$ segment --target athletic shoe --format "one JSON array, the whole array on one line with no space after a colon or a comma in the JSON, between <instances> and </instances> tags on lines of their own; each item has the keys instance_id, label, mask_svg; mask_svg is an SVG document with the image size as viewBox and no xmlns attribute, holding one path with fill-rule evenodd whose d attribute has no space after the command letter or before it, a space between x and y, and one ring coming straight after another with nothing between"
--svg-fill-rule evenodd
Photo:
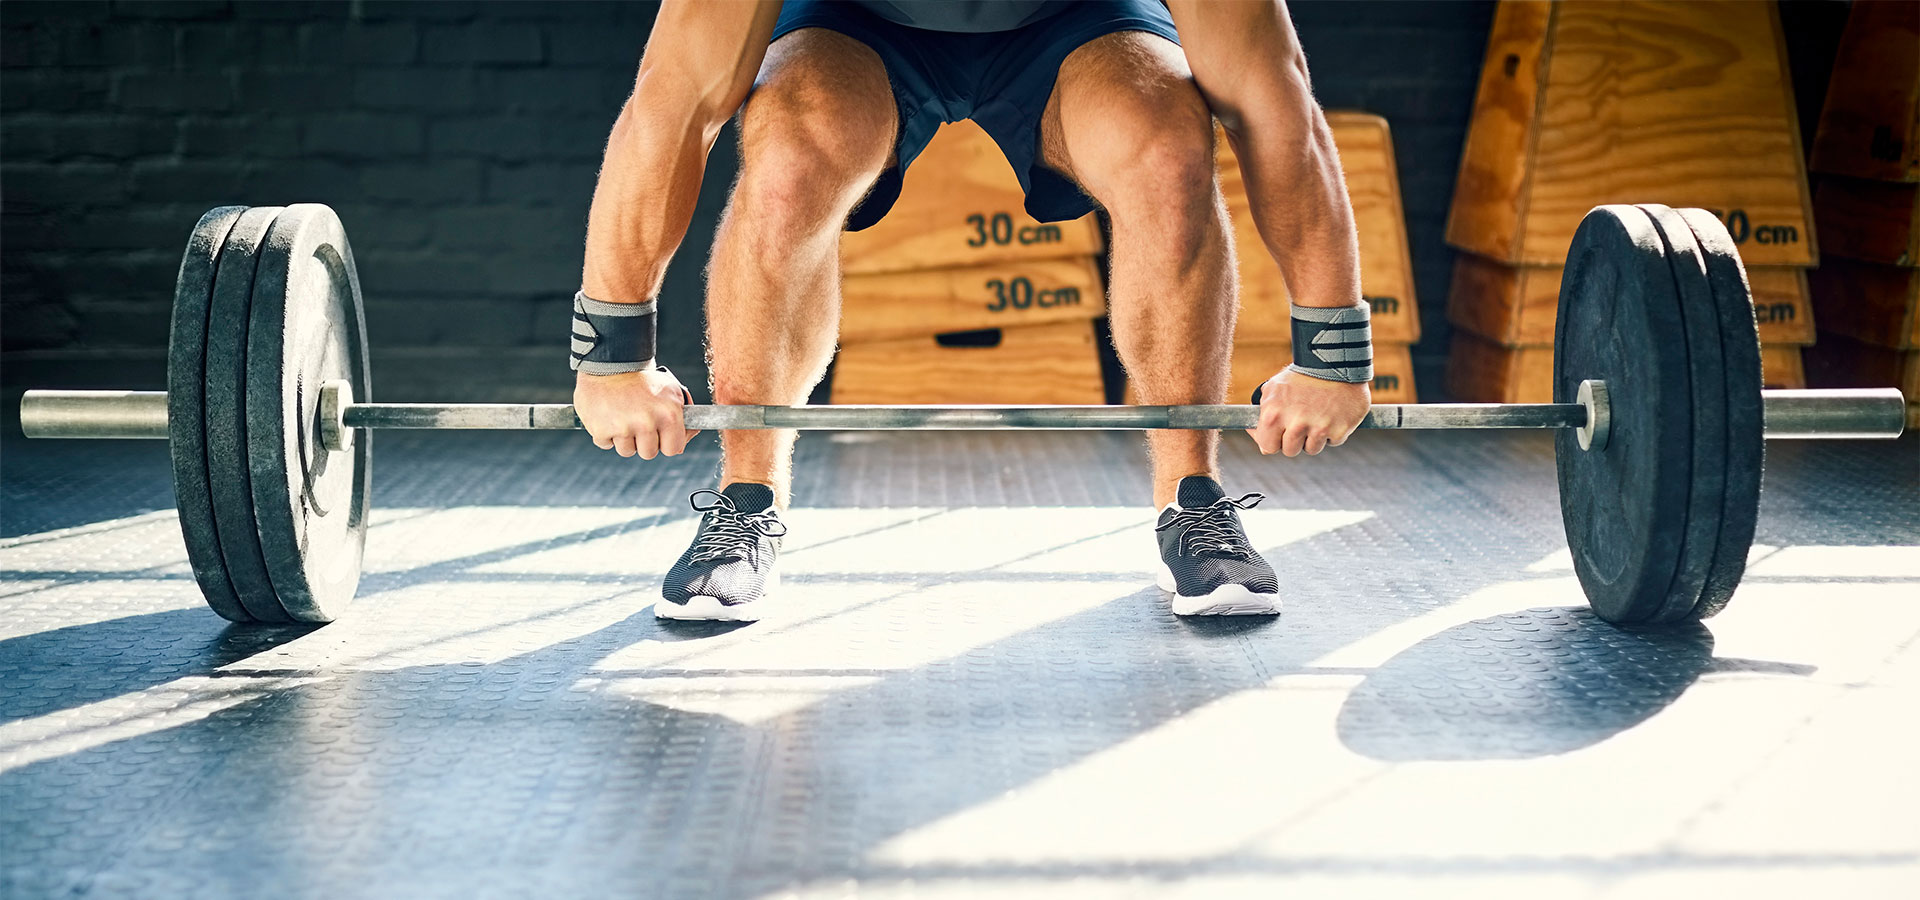
<instances>
[{"instance_id":1,"label":"athletic shoe","mask_svg":"<svg viewBox=\"0 0 1920 900\"><path fill-rule=\"evenodd\" d=\"M1163 509L1155 527L1163 564L1157 582L1162 589L1172 593L1171 608L1176 615L1272 615L1280 611L1277 577L1271 567L1251 546L1236 511L1254 507L1265 497L1253 492L1236 499L1226 497L1219 483L1208 476L1188 476L1179 483L1176 502Z\"/></svg>"},{"instance_id":2,"label":"athletic shoe","mask_svg":"<svg viewBox=\"0 0 1920 900\"><path fill-rule=\"evenodd\" d=\"M774 565L786 528L774 506L773 490L763 484L735 483L721 491L699 490L688 497L692 508L704 514L693 543L664 578L662 600L654 605L656 618L688 620L758 621L762 603L779 584Z\"/></svg>"}]
</instances>

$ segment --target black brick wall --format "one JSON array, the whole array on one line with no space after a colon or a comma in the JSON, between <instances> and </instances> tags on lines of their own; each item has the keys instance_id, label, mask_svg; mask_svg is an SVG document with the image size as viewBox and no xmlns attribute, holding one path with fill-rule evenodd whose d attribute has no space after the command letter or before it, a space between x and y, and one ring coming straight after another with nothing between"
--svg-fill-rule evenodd
<instances>
[{"instance_id":1,"label":"black brick wall","mask_svg":"<svg viewBox=\"0 0 1920 900\"><path fill-rule=\"evenodd\" d=\"M630 85L655 7L633 2L6 2L0 5L0 374L9 397L25 386L160 386L171 284L186 231L205 208L227 203L325 202L340 211L354 242L368 304L378 390L384 398L474 399L564 397L571 382L562 362L568 296L577 285L584 218L604 137ZM1417 353L1423 388L1436 389L1447 340L1443 309L1451 255L1441 235L1492 7L1490 2L1296 2L1293 9L1324 105L1379 112L1392 122L1426 337ZM693 228L669 276L662 358L696 386L704 382L698 307L706 248L736 162L731 140L722 137Z\"/></svg>"}]
</instances>

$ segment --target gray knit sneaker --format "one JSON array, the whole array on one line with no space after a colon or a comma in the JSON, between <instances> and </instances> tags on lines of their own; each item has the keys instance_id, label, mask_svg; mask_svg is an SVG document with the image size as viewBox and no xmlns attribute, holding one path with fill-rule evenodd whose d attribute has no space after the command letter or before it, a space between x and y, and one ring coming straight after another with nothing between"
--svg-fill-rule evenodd
<instances>
[{"instance_id":1,"label":"gray knit sneaker","mask_svg":"<svg viewBox=\"0 0 1920 900\"><path fill-rule=\"evenodd\" d=\"M1227 497L1218 482L1207 476L1188 476L1179 483L1176 502L1162 510L1155 528L1163 564L1156 583L1171 594L1172 611L1178 615L1273 615L1280 611L1277 577L1271 566L1251 547L1236 511L1254 507L1265 497L1253 492L1236 499Z\"/></svg>"},{"instance_id":2,"label":"gray knit sneaker","mask_svg":"<svg viewBox=\"0 0 1920 900\"><path fill-rule=\"evenodd\" d=\"M661 600L654 606L656 618L687 620L758 621L763 603L779 583L774 565L786 528L773 504L774 492L763 484L735 483L721 491L699 490L688 498L693 508L704 513L696 538L663 580Z\"/></svg>"}]
</instances>

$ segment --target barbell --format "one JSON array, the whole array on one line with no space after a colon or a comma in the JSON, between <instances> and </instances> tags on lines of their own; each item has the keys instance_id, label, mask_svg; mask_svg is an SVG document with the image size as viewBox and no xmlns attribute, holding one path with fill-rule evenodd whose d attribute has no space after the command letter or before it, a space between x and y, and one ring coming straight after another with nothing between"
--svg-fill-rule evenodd
<instances>
[{"instance_id":1,"label":"barbell","mask_svg":"<svg viewBox=\"0 0 1920 900\"><path fill-rule=\"evenodd\" d=\"M1597 615L1616 624L1666 624L1698 620L1724 607L1738 582L1755 532L1764 438L1893 438L1904 429L1905 400L1897 389L1763 390L1751 294L1732 240L1711 213L1651 206L1598 206L1582 221L1569 252L1556 327L1553 404L1376 404L1360 426L1369 429L1554 429L1563 521L1577 576ZM235 622L330 622L344 611L358 585L368 520L371 429L579 429L570 405L373 403L362 300L352 253L337 215L323 205L224 207L209 211L192 230L177 281L170 330L167 391L27 391L20 406L23 432L34 438L167 438L182 535L196 580L211 609ZM684 410L687 427L702 430L1240 429L1256 425L1258 405L1134 406L692 406Z\"/></svg>"}]
</instances>

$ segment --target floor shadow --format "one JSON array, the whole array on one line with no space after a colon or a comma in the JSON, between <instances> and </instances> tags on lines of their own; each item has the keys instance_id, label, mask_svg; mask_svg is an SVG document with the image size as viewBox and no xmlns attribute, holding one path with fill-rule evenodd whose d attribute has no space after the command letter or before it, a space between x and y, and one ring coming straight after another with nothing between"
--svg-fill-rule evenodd
<instances>
[{"instance_id":1,"label":"floor shadow","mask_svg":"<svg viewBox=\"0 0 1920 900\"><path fill-rule=\"evenodd\" d=\"M1641 723L1679 698L1713 663L1713 635L1699 623L1664 631L1625 630L1604 622L1586 608L1540 608L1474 620L1427 637L1380 666L1349 695L1337 719L1341 740L1357 753L1383 761L1517 759L1563 753L1593 745Z\"/></svg>"},{"instance_id":2,"label":"floor shadow","mask_svg":"<svg viewBox=\"0 0 1920 900\"><path fill-rule=\"evenodd\" d=\"M204 608L198 607L123 617L0 639L0 724L57 712L147 689L188 676L205 675L311 632L311 626L238 626L225 622Z\"/></svg>"}]
</instances>

